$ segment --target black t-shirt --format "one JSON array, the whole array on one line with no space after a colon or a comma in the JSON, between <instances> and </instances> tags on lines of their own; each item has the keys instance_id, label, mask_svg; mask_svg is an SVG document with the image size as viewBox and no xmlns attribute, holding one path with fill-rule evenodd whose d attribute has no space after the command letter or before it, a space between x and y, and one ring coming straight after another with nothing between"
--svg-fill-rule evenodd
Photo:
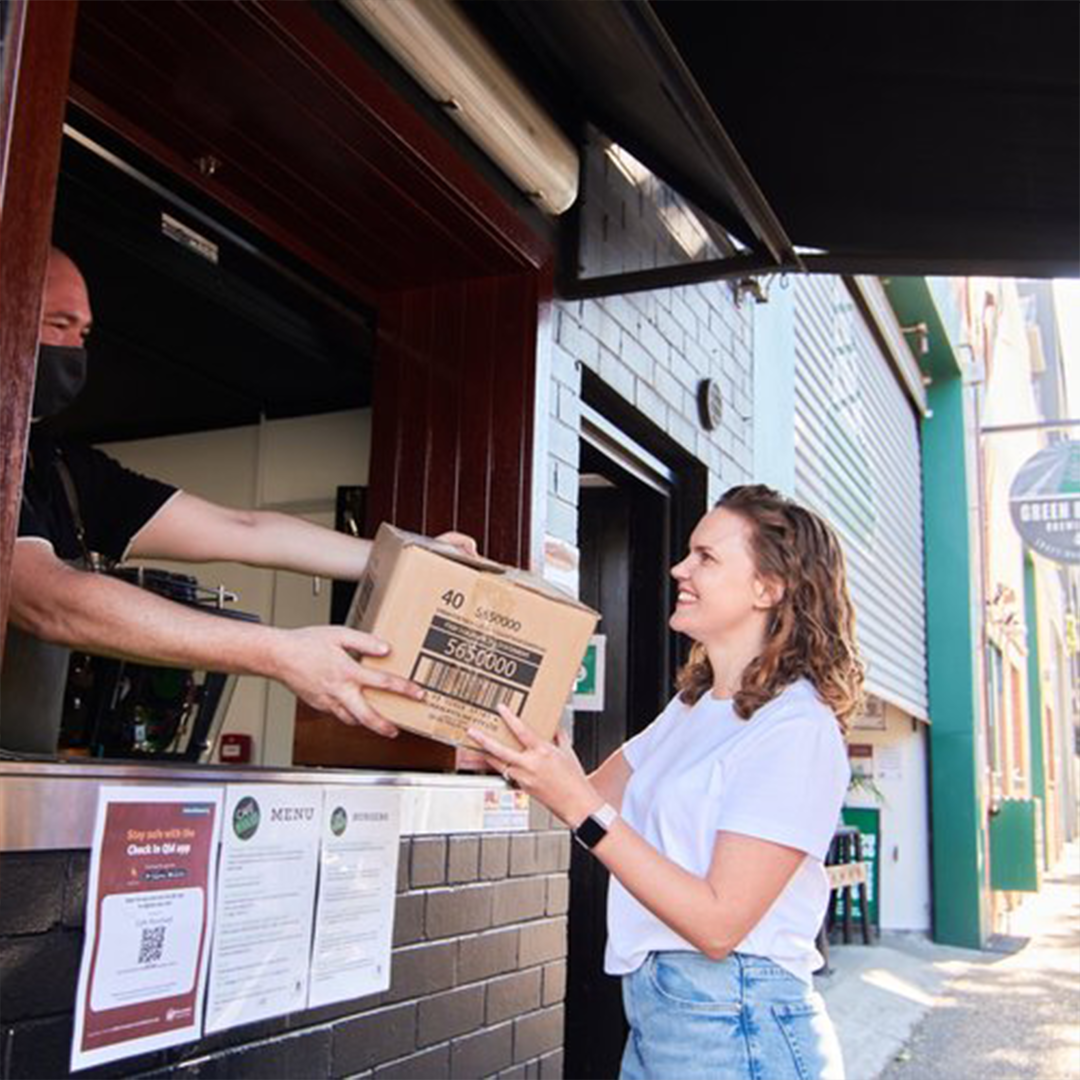
<instances>
[{"instance_id":1,"label":"black t-shirt","mask_svg":"<svg viewBox=\"0 0 1080 1080\"><path fill-rule=\"evenodd\" d=\"M87 549L117 560L121 559L132 539L177 490L172 486L129 470L101 451L81 444L55 441L35 426L31 433L18 530L18 538L37 537L51 542L57 556L64 560L77 560L84 554L57 461L61 457L69 471L85 533Z\"/></svg>"}]
</instances>

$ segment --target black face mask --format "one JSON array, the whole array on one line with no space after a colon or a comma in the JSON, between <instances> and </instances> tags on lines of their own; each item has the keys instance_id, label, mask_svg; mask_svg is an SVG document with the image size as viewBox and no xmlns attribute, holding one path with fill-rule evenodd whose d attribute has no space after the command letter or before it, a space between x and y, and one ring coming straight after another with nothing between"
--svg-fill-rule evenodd
<instances>
[{"instance_id":1,"label":"black face mask","mask_svg":"<svg viewBox=\"0 0 1080 1080\"><path fill-rule=\"evenodd\" d=\"M41 419L54 416L66 408L74 401L85 385L87 374L87 351L84 347L47 345L41 344L38 351L38 360L32 408L32 419Z\"/></svg>"}]
</instances>

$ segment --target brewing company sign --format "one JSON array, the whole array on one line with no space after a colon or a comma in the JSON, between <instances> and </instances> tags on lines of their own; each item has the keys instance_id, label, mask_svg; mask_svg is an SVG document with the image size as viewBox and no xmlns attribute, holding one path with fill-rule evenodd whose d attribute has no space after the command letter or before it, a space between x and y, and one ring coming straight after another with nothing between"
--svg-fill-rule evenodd
<instances>
[{"instance_id":1,"label":"brewing company sign","mask_svg":"<svg viewBox=\"0 0 1080 1080\"><path fill-rule=\"evenodd\" d=\"M1080 563L1080 442L1062 441L1044 448L1029 458L1017 473L1010 491L1010 508L1014 524L1029 547L1046 558L1065 563Z\"/></svg>"}]
</instances>

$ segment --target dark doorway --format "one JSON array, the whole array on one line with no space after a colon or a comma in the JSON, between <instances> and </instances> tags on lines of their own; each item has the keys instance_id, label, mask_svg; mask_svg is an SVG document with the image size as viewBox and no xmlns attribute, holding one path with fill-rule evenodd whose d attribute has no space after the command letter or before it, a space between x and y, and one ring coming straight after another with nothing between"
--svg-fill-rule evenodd
<instances>
[{"instance_id":1,"label":"dark doorway","mask_svg":"<svg viewBox=\"0 0 1080 1080\"><path fill-rule=\"evenodd\" d=\"M595 769L627 739L651 723L670 695L675 662L674 643L666 623L672 602L670 568L673 552L682 546L683 520L700 512L685 501L704 501L698 466L690 465L685 475L668 467L594 410L585 408L580 470L579 535L582 599L602 613L601 631L607 636L604 711L576 713L574 745L586 769ZM579 1079L617 1076L626 1031L619 980L603 974L608 876L601 864L575 845L572 861L565 1075Z\"/></svg>"}]
</instances>

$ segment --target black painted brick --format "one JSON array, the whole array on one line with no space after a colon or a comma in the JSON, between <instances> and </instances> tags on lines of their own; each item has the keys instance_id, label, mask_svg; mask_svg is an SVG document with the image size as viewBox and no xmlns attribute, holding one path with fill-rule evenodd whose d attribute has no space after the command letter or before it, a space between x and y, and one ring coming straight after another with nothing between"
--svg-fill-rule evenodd
<instances>
[{"instance_id":1,"label":"black painted brick","mask_svg":"<svg viewBox=\"0 0 1080 1080\"><path fill-rule=\"evenodd\" d=\"M514 1061L521 1062L559 1048L563 1043L564 1009L561 1004L519 1018L514 1021Z\"/></svg>"},{"instance_id":2,"label":"black painted brick","mask_svg":"<svg viewBox=\"0 0 1080 1080\"><path fill-rule=\"evenodd\" d=\"M391 988L386 992L384 1000L388 1003L414 998L444 990L454 985L457 947L454 941L424 944L394 951L391 962Z\"/></svg>"},{"instance_id":3,"label":"black painted brick","mask_svg":"<svg viewBox=\"0 0 1080 1080\"><path fill-rule=\"evenodd\" d=\"M456 1040L452 1042L450 1076L458 1080L474 1080L479 1077L487 1077L510 1065L512 1061L512 1024L507 1023Z\"/></svg>"},{"instance_id":4,"label":"black painted brick","mask_svg":"<svg viewBox=\"0 0 1080 1080\"><path fill-rule=\"evenodd\" d=\"M527 1080L527 1067L523 1064L514 1066L499 1072L497 1080Z\"/></svg>"},{"instance_id":5,"label":"black painted brick","mask_svg":"<svg viewBox=\"0 0 1080 1080\"><path fill-rule=\"evenodd\" d=\"M569 909L569 877L565 874L557 874L547 878L547 892L545 913L550 916L566 914Z\"/></svg>"},{"instance_id":6,"label":"black painted brick","mask_svg":"<svg viewBox=\"0 0 1080 1080\"><path fill-rule=\"evenodd\" d=\"M67 856L59 853L19 853L0 855L0 875L2 882L0 893L0 935L42 933L61 923Z\"/></svg>"},{"instance_id":7,"label":"black painted brick","mask_svg":"<svg viewBox=\"0 0 1080 1080\"><path fill-rule=\"evenodd\" d=\"M331 1061L331 1032L329 1028L321 1028L230 1049L198 1063L195 1075L201 1078L217 1078L223 1080L320 1080L330 1075ZM181 1076L192 1074L181 1071Z\"/></svg>"},{"instance_id":8,"label":"black painted brick","mask_svg":"<svg viewBox=\"0 0 1080 1080\"><path fill-rule=\"evenodd\" d=\"M564 999L566 994L567 964L565 960L558 960L544 966L543 973L543 981L542 1004L546 1006L558 1003Z\"/></svg>"},{"instance_id":9,"label":"black painted brick","mask_svg":"<svg viewBox=\"0 0 1080 1080\"><path fill-rule=\"evenodd\" d=\"M485 884L434 890L428 893L425 914L425 930L427 938L432 939L469 933L488 928L491 924L493 886Z\"/></svg>"},{"instance_id":10,"label":"black painted brick","mask_svg":"<svg viewBox=\"0 0 1080 1080\"><path fill-rule=\"evenodd\" d=\"M73 1025L71 1014L37 1021L27 1021L6 1030L3 1076L25 1080L45 1080L68 1075Z\"/></svg>"},{"instance_id":11,"label":"black painted brick","mask_svg":"<svg viewBox=\"0 0 1080 1080\"><path fill-rule=\"evenodd\" d=\"M342 1022L332 1029L332 1046L331 1073L335 1076L347 1075L402 1056L412 1051L416 1045L416 1004L410 1003L377 1010Z\"/></svg>"},{"instance_id":12,"label":"black painted brick","mask_svg":"<svg viewBox=\"0 0 1080 1080\"><path fill-rule=\"evenodd\" d=\"M497 926L538 918L544 914L546 902L546 886L543 878L531 878L513 879L497 882L491 887L493 891L493 900L491 916L491 924Z\"/></svg>"},{"instance_id":13,"label":"black painted brick","mask_svg":"<svg viewBox=\"0 0 1080 1080\"><path fill-rule=\"evenodd\" d=\"M537 838L537 863L539 872L548 873L568 870L570 861L570 851L571 837L568 831L562 830L539 834Z\"/></svg>"},{"instance_id":14,"label":"black painted brick","mask_svg":"<svg viewBox=\"0 0 1080 1080\"><path fill-rule=\"evenodd\" d=\"M564 1068L564 1055L563 1050L559 1049L540 1058L540 1068L539 1072L540 1080L562 1080Z\"/></svg>"},{"instance_id":15,"label":"black painted brick","mask_svg":"<svg viewBox=\"0 0 1080 1080\"><path fill-rule=\"evenodd\" d=\"M458 954L457 977L460 984L511 971L517 966L519 933L517 928L494 931L462 938L458 942Z\"/></svg>"},{"instance_id":16,"label":"black painted brick","mask_svg":"<svg viewBox=\"0 0 1080 1080\"><path fill-rule=\"evenodd\" d=\"M480 877L485 880L492 880L506 877L508 873L510 838L504 834L499 836L483 837L481 843Z\"/></svg>"},{"instance_id":17,"label":"black painted brick","mask_svg":"<svg viewBox=\"0 0 1080 1080\"><path fill-rule=\"evenodd\" d=\"M444 1044L383 1065L374 1071L373 1080L436 1080L450 1075L450 1043Z\"/></svg>"},{"instance_id":18,"label":"black painted brick","mask_svg":"<svg viewBox=\"0 0 1080 1080\"><path fill-rule=\"evenodd\" d=\"M6 1022L70 1011L75 997L82 943L81 933L55 930L41 935L9 938L0 943L0 1014Z\"/></svg>"},{"instance_id":19,"label":"black painted brick","mask_svg":"<svg viewBox=\"0 0 1080 1080\"><path fill-rule=\"evenodd\" d=\"M511 876L519 876L535 874L539 872L539 866L537 856L537 834L529 833L520 833L512 836L510 843L510 863L509 872Z\"/></svg>"},{"instance_id":20,"label":"black painted brick","mask_svg":"<svg viewBox=\"0 0 1080 1080\"><path fill-rule=\"evenodd\" d=\"M448 857L447 880L452 883L470 882L478 880L479 873L480 837L475 836L450 837Z\"/></svg>"},{"instance_id":21,"label":"black painted brick","mask_svg":"<svg viewBox=\"0 0 1080 1080\"><path fill-rule=\"evenodd\" d=\"M483 1024L485 994L483 985L478 984L435 995L421 1000L418 1004L417 1046L421 1047L476 1030Z\"/></svg>"},{"instance_id":22,"label":"black painted brick","mask_svg":"<svg viewBox=\"0 0 1080 1080\"><path fill-rule=\"evenodd\" d=\"M412 888L436 886L446 883L447 841L445 837L417 837L412 840L410 882Z\"/></svg>"},{"instance_id":23,"label":"black painted brick","mask_svg":"<svg viewBox=\"0 0 1080 1080\"><path fill-rule=\"evenodd\" d=\"M491 1025L539 1008L541 1004L541 994L542 972L539 967L514 973L494 979L487 983L486 1016L486 1024Z\"/></svg>"},{"instance_id":24,"label":"black painted brick","mask_svg":"<svg viewBox=\"0 0 1080 1080\"><path fill-rule=\"evenodd\" d=\"M425 898L423 893L401 895L397 896L393 932L393 946L410 944L422 939L424 934L424 920Z\"/></svg>"},{"instance_id":25,"label":"black painted brick","mask_svg":"<svg viewBox=\"0 0 1080 1080\"><path fill-rule=\"evenodd\" d=\"M531 924L522 927L519 945L519 966L523 968L566 957L566 917L561 917Z\"/></svg>"},{"instance_id":26,"label":"black painted brick","mask_svg":"<svg viewBox=\"0 0 1080 1080\"><path fill-rule=\"evenodd\" d=\"M402 893L408 890L409 884L410 854L410 842L407 838L401 840L399 846L399 855L397 867L397 892Z\"/></svg>"},{"instance_id":27,"label":"black painted brick","mask_svg":"<svg viewBox=\"0 0 1080 1080\"><path fill-rule=\"evenodd\" d=\"M70 857L67 866L62 920L65 927L80 929L85 925L86 898L88 885L90 856L88 852L73 852Z\"/></svg>"}]
</instances>

